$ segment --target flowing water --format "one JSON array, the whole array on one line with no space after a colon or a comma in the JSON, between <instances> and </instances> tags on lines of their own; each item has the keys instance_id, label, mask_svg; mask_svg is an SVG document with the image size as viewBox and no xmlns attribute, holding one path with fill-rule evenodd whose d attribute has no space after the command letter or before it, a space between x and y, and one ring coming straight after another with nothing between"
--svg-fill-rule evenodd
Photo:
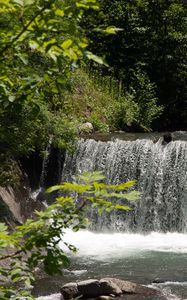
<instances>
[{"instance_id":1,"label":"flowing water","mask_svg":"<svg viewBox=\"0 0 187 300\"><path fill-rule=\"evenodd\" d=\"M44 290L49 294L59 290L63 283L73 281L91 278L114 277L132 281L154 287L162 291L168 300L174 300L185 299L187 295L187 238L186 234L178 233L158 233L154 232L147 235L138 234L120 233L107 234L101 233L95 233L87 231L83 231L76 233L69 231L65 237L66 241L75 245L78 249L77 255L71 257L72 262L70 270L66 271L63 278L58 277L54 278L45 278ZM142 298L139 296L127 296L125 300L162 300L158 297ZM41 297L40 300L55 300L59 299L59 294L52 294L51 298Z\"/></svg>"},{"instance_id":2,"label":"flowing water","mask_svg":"<svg viewBox=\"0 0 187 300\"><path fill-rule=\"evenodd\" d=\"M137 181L136 189L142 193L141 199L131 204L134 213L115 212L102 218L100 218L95 211L92 216L94 229L102 230L119 231L144 232L159 231L165 232L169 231L185 232L187 224L187 141L173 141L166 145L162 145L161 139L156 143L150 140L145 139L132 141L124 141L120 140L105 142L90 140L80 140L76 153L72 156L67 156L64 167L63 176L62 180L70 180L71 176L86 171L102 170L106 178L106 182L116 184L126 181L136 179Z\"/></svg>"},{"instance_id":3,"label":"flowing water","mask_svg":"<svg viewBox=\"0 0 187 300\"><path fill-rule=\"evenodd\" d=\"M85 171L102 170L106 177L106 183L120 183L128 180L137 179L137 184L135 188L142 193L141 198L131 205L134 212L127 213L117 212L99 217L95 211L91 212L92 227L96 232L85 231L76 233L66 232L66 240L79 248L78 255L72 258L72 265L70 270L66 271L64 278L56 278L52 281L51 286L55 282L59 289L61 282L91 278L99 278L109 276L117 277L153 286L161 290L168 300L187 299L187 170L187 150L186 133L180 133L184 136L183 140L177 140L164 145L160 139L156 142L152 139L143 139L106 141L84 140L79 141L76 153L72 156L67 155L61 180L69 180L75 174L79 174ZM45 279L45 288L48 294L55 292L48 283L51 279ZM143 300L138 296L128 296L127 300ZM46 299L59 299L59 294L54 294ZM148 300L161 300L157 298L146 298ZM46 298L41 296L40 300Z\"/></svg>"}]
</instances>

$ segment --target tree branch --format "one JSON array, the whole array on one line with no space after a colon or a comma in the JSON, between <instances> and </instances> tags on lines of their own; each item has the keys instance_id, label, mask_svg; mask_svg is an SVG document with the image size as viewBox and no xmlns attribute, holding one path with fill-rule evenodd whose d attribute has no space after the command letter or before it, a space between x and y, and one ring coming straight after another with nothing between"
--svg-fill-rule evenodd
<instances>
[{"instance_id":1,"label":"tree branch","mask_svg":"<svg viewBox=\"0 0 187 300\"><path fill-rule=\"evenodd\" d=\"M10 258L12 258L21 253L23 252L25 252L21 249L17 251L8 255L5 255L0 257L0 261Z\"/></svg>"}]
</instances>

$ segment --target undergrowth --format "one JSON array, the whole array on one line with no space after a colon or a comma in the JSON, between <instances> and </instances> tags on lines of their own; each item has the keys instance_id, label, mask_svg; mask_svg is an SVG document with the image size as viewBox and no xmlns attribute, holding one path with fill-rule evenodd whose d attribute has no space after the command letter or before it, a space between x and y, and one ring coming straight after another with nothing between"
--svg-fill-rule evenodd
<instances>
[{"instance_id":1,"label":"undergrowth","mask_svg":"<svg viewBox=\"0 0 187 300\"><path fill-rule=\"evenodd\" d=\"M126 91L124 86L121 81L116 80L110 76L103 76L97 71L93 71L89 72L88 69L81 68L74 72L71 78L71 87L70 91L67 91L64 98L65 100L65 110L68 115L79 123L91 122L94 128L94 131L107 132L117 130L130 130L133 128L138 128L142 131L149 131L152 121L159 113L161 109L156 105L155 98L151 99L147 103L146 98L142 108L142 106L136 98L136 93L130 93ZM144 92L144 98L146 96L146 86ZM146 119L141 117L146 114Z\"/></svg>"}]
</instances>

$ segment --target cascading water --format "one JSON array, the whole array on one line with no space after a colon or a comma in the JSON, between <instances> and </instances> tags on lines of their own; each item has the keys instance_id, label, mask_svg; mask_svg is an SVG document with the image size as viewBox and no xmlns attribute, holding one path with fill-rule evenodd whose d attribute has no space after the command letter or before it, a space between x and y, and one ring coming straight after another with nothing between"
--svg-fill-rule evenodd
<instances>
[{"instance_id":1,"label":"cascading water","mask_svg":"<svg viewBox=\"0 0 187 300\"><path fill-rule=\"evenodd\" d=\"M95 216L94 224L97 222L97 228L102 229L139 232L162 231L164 232L171 231L185 232L187 225L187 142L183 141L178 141L172 142L163 146L161 140L154 144L151 140L144 140L128 141L117 140L113 142L97 142L94 140L79 141L77 150L73 157L68 155L66 158L63 173L63 180L69 180L72 175L81 173L84 171L102 170L106 177L106 182L116 184L133 179L137 180L136 189L142 193L141 199L132 204L133 212L126 213L122 212L115 212L102 218Z\"/></svg>"},{"instance_id":2,"label":"cascading water","mask_svg":"<svg viewBox=\"0 0 187 300\"><path fill-rule=\"evenodd\" d=\"M70 181L73 175L79 174L85 171L102 170L106 177L106 183L120 183L128 180L137 179L137 184L134 189L141 191L141 198L132 203L133 211L126 213L117 211L109 215L99 216L93 211L91 217L93 221L93 227L98 232L82 231L75 233L68 231L64 237L67 242L76 246L79 250L76 257L71 257L72 264L63 281L70 281L91 278L112 277L116 277L141 283L160 289L164 295L164 299L173 300L187 299L187 272L186 268L187 262L187 147L187 141L173 141L163 146L161 139L155 144L152 140L142 139L131 141L118 140L105 142L90 140L79 140L76 152L72 155L66 155L62 176L62 181ZM160 300L160 298L140 298L140 296L126 295L126 300ZM52 296L42 297L38 300L60 299L60 294L53 294ZM62 278L55 278L55 284L60 287ZM47 284L45 280L44 289L50 286L51 278ZM57 287L48 291L57 293Z\"/></svg>"}]
</instances>

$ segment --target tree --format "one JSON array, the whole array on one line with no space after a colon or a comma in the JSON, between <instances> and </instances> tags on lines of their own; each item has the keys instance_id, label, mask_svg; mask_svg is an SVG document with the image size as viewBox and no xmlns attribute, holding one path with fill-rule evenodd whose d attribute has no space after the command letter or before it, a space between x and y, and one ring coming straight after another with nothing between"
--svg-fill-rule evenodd
<instances>
[{"instance_id":1,"label":"tree","mask_svg":"<svg viewBox=\"0 0 187 300\"><path fill-rule=\"evenodd\" d=\"M88 222L86 215L86 210L91 207L97 209L101 215L104 211L109 212L114 209L131 210L128 204L118 204L116 200L125 199L131 201L136 200L140 193L135 191L127 192L128 189L135 185L135 181L131 181L115 185L108 185L98 182L105 179L101 172L95 172L93 173L87 173L77 176L77 183L65 183L48 189L49 193L57 190L66 191L66 196L59 196L54 203L41 212L36 211L36 220L28 219L25 224L18 226L13 233L8 232L6 225L0 222L0 248L1 252L0 261L7 259L11 260L6 266L0 268L1 281L0 282L0 299L4 300L9 299L17 300L23 297L28 300L33 299L30 289L34 281L34 271L37 266L43 265L46 272L51 275L58 273L62 274L62 269L68 267L70 262L67 253L58 245L63 243L66 248L72 251L76 251L75 247L66 243L63 236L66 229L70 228L75 231L85 227ZM72 192L78 195L79 202L76 197L72 197ZM9 247L9 254L2 252ZM9 281L7 286L7 277Z\"/></svg>"},{"instance_id":2,"label":"tree","mask_svg":"<svg viewBox=\"0 0 187 300\"><path fill-rule=\"evenodd\" d=\"M15 0L13 1L0 1L1 13L0 17L1 29L0 35L1 39L1 46L0 50L1 58L1 102L4 107L22 105L26 101L30 102L30 105L37 105L37 101L44 99L53 97L60 92L67 77L67 73L83 55L89 55L89 53L83 50L89 45L79 24L85 9L91 8L98 9L98 6L95 0L69 1L57 1L51 0L35 1Z\"/></svg>"},{"instance_id":3,"label":"tree","mask_svg":"<svg viewBox=\"0 0 187 300\"><path fill-rule=\"evenodd\" d=\"M89 9L96 10L99 8L96 0L65 1L55 0L1 0L0 5L0 100L0 148L1 174L5 174L5 171L11 163L12 158L19 159L22 155L26 156L35 151L43 152L50 138L53 138L53 143L62 148L72 147L75 139L76 127L64 111L64 102L63 93L68 87L69 73L78 66L80 60L86 57L95 59L96 57L87 50L88 43L83 30L80 25L80 21L85 11ZM0 182L4 183L7 176L1 175Z\"/></svg>"},{"instance_id":4,"label":"tree","mask_svg":"<svg viewBox=\"0 0 187 300\"><path fill-rule=\"evenodd\" d=\"M138 104L140 92L139 87L136 83L137 74L141 73L148 78L153 87L155 92L154 98L157 98L157 104L163 106L164 109L162 115L158 109L158 119L153 123L153 128L162 130L167 129L173 130L186 128L186 101L187 97L185 84L187 76L186 69L186 59L187 47L186 32L187 28L186 23L186 5L185 1L179 0L171 0L167 1L161 0L152 1L152 0L135 1L128 0L112 1L105 0L101 2L102 9L100 13L96 15L89 15L88 19L84 19L86 26L90 29L89 36L92 40L92 49L94 50L97 41L100 56L105 55L107 61L115 77L119 78L123 81L125 89L130 92L132 87L137 90L137 95L136 99ZM102 37L98 31L93 34L92 30L95 25L101 28L109 24L124 29L112 38ZM144 97L144 106L152 99ZM108 70L103 71L108 73Z\"/></svg>"},{"instance_id":5,"label":"tree","mask_svg":"<svg viewBox=\"0 0 187 300\"><path fill-rule=\"evenodd\" d=\"M68 124L67 117L63 112L63 90L67 87L68 75L77 65L80 59L86 57L102 64L101 59L86 50L88 44L80 25L80 21L85 10L91 9L98 10L97 0L81 0L77 1L69 0L0 0L0 38L1 42L0 47L0 113L1 125L0 130L2 158L4 162L13 156L17 158L21 155L28 155L30 151L34 151L39 146L43 149L49 137L55 139L57 143L66 143L69 139L70 130L64 130ZM61 196L57 198L55 203L48 207L45 211L37 212L35 220L28 219L25 224L18 226L14 232L10 233L6 225L1 222L0 227L0 245L1 253L0 260L8 260L7 265L0 267L0 299L33 299L29 289L34 279L34 270L39 263L43 263L46 272L53 274L61 271L62 267L67 267L69 263L67 255L59 246L64 231L67 227L75 230L84 227L86 222L85 213L87 205L98 208L100 213L114 209L130 210L130 206L113 203L109 198L134 200L138 196L138 192L123 192L134 185L133 181L117 185L106 185L97 181L105 179L101 173L97 172L91 175L87 173L78 177L79 183L63 183L62 185L53 187L49 191L60 189L66 192L70 191L78 194L81 198L78 203L71 195ZM74 247L63 241L70 250L75 251ZM112 29L106 29L109 33Z\"/></svg>"}]
</instances>

